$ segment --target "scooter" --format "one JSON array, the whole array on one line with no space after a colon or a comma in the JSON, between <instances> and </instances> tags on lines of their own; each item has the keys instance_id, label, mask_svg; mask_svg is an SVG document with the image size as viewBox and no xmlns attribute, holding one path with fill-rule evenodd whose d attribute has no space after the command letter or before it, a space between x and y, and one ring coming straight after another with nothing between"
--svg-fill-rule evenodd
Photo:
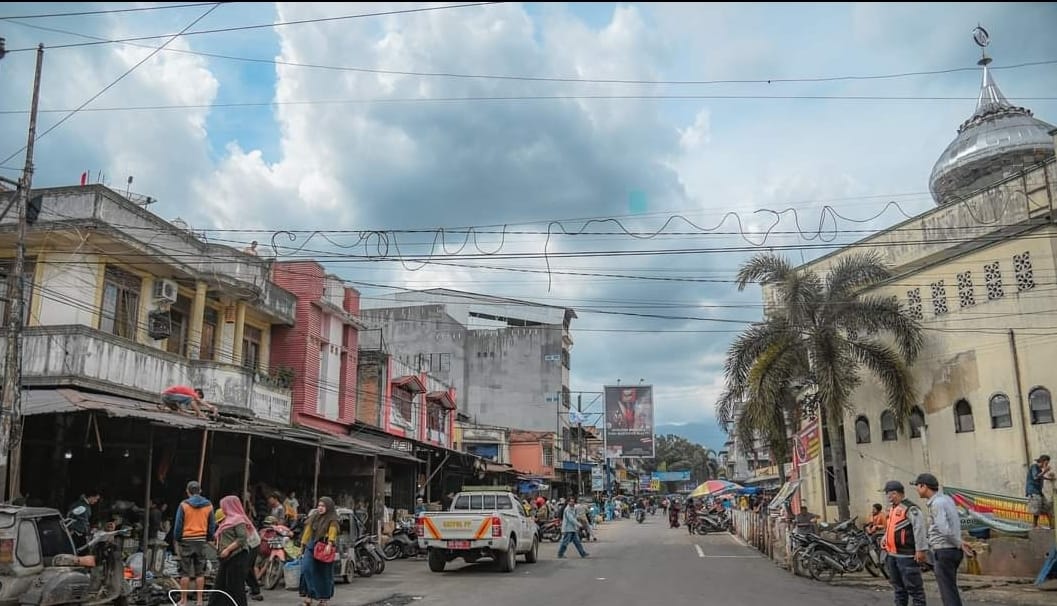
<instances>
[{"instance_id":1,"label":"scooter","mask_svg":"<svg viewBox=\"0 0 1057 606\"><path fill-rule=\"evenodd\" d=\"M61 554L55 555L50 566L19 600L21 605L42 606L73 604L88 606L104 605L128 606L128 592L124 577L124 563L122 555L123 540L132 532L127 528L119 530L95 533L79 551L81 555Z\"/></svg>"},{"instance_id":2,"label":"scooter","mask_svg":"<svg viewBox=\"0 0 1057 606\"><path fill-rule=\"evenodd\" d=\"M353 555L355 562L355 569L357 574L362 577L367 577L384 572L386 559L385 555L378 546L376 535L362 534L355 542L353 546Z\"/></svg>"},{"instance_id":3,"label":"scooter","mask_svg":"<svg viewBox=\"0 0 1057 606\"><path fill-rule=\"evenodd\" d=\"M644 522L646 515L646 511L640 508L635 510L635 517L636 521L640 524Z\"/></svg>"},{"instance_id":4,"label":"scooter","mask_svg":"<svg viewBox=\"0 0 1057 606\"><path fill-rule=\"evenodd\" d=\"M286 562L294 557L291 551L293 547L293 532L285 526L276 524L263 527L259 532L261 539L257 562L254 571L262 588L270 590L277 588L283 579L283 567Z\"/></svg>"},{"instance_id":5,"label":"scooter","mask_svg":"<svg viewBox=\"0 0 1057 606\"><path fill-rule=\"evenodd\" d=\"M390 541L384 546L383 552L386 560L392 560L400 558L416 557L419 553L418 539L414 525L408 521L404 521L395 527Z\"/></svg>"},{"instance_id":6,"label":"scooter","mask_svg":"<svg viewBox=\"0 0 1057 606\"><path fill-rule=\"evenodd\" d=\"M543 523L538 523L540 537L551 542L557 542L561 540L561 521L555 518Z\"/></svg>"}]
</instances>

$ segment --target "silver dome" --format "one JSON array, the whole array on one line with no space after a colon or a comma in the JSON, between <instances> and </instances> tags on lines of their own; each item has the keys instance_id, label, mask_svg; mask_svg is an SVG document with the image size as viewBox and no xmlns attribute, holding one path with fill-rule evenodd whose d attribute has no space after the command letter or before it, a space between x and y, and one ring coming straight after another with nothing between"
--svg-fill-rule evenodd
<instances>
[{"instance_id":1,"label":"silver dome","mask_svg":"<svg viewBox=\"0 0 1057 606\"><path fill-rule=\"evenodd\" d=\"M1003 95L994 81L988 66L990 59L986 58L979 63L983 66L983 80L976 110L972 116L959 127L957 137L951 142L935 164L930 177L930 190L936 203L941 206L959 201L1054 156L1054 139L1049 133L1055 127L1034 117L1029 109L1012 105Z\"/></svg>"}]
</instances>

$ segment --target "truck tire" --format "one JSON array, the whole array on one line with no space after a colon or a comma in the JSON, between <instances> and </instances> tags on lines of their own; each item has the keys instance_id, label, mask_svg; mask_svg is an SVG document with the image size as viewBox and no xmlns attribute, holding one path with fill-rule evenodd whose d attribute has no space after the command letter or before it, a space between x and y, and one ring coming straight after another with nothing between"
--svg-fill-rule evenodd
<instances>
[{"instance_id":1,"label":"truck tire","mask_svg":"<svg viewBox=\"0 0 1057 606\"><path fill-rule=\"evenodd\" d=\"M430 549L428 552L428 562L429 568L432 572L439 573L444 571L446 564L446 558L444 553L438 549Z\"/></svg>"},{"instance_id":2,"label":"truck tire","mask_svg":"<svg viewBox=\"0 0 1057 606\"><path fill-rule=\"evenodd\" d=\"M539 544L538 537L534 536L533 538L532 545L529 551L525 553L525 563L536 563L538 560Z\"/></svg>"},{"instance_id":3,"label":"truck tire","mask_svg":"<svg viewBox=\"0 0 1057 606\"><path fill-rule=\"evenodd\" d=\"M507 551L500 554L498 559L499 565L499 571L505 573L510 573L515 570L517 561L517 546L516 539L511 536L509 547Z\"/></svg>"}]
</instances>

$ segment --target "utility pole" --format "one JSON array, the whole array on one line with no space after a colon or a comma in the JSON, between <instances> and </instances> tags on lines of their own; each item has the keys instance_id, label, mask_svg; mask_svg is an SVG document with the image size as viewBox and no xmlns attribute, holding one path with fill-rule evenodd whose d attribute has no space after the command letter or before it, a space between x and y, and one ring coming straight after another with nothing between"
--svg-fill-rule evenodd
<instances>
[{"instance_id":1,"label":"utility pole","mask_svg":"<svg viewBox=\"0 0 1057 606\"><path fill-rule=\"evenodd\" d=\"M16 193L18 220L15 264L10 275L8 336L2 397L0 428L0 466L3 470L0 480L0 502L8 501L20 493L21 453L20 445L22 430L21 393L22 330L24 323L24 269L28 203L30 198L34 168L33 158L44 50L44 45L38 45L24 168Z\"/></svg>"},{"instance_id":2,"label":"utility pole","mask_svg":"<svg viewBox=\"0 0 1057 606\"><path fill-rule=\"evenodd\" d=\"M582 497L584 490L582 479L582 472L581 468L582 464L582 436L583 432L582 403L582 393L577 396L577 410L578 414L577 418L578 422L577 443L577 485L578 495Z\"/></svg>"}]
</instances>

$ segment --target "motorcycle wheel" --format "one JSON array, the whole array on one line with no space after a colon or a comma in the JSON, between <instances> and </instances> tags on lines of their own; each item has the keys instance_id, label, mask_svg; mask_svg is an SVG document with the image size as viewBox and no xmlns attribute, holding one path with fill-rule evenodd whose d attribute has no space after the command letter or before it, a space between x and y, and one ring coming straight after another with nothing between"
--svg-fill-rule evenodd
<instances>
[{"instance_id":1,"label":"motorcycle wheel","mask_svg":"<svg viewBox=\"0 0 1057 606\"><path fill-rule=\"evenodd\" d=\"M374 561L374 574L379 575L383 573L385 569L386 565L386 560L384 556L380 554L379 550L376 548L371 551L372 558Z\"/></svg>"},{"instance_id":2,"label":"motorcycle wheel","mask_svg":"<svg viewBox=\"0 0 1057 606\"><path fill-rule=\"evenodd\" d=\"M561 538L560 533L554 531L550 531L545 535L548 541L553 542L558 542Z\"/></svg>"},{"instance_id":3,"label":"motorcycle wheel","mask_svg":"<svg viewBox=\"0 0 1057 606\"><path fill-rule=\"evenodd\" d=\"M806 548L801 547L796 549L793 553L790 559L791 572L796 576L809 576L806 567Z\"/></svg>"},{"instance_id":4,"label":"motorcycle wheel","mask_svg":"<svg viewBox=\"0 0 1057 606\"><path fill-rule=\"evenodd\" d=\"M812 554L807 563L808 571L811 577L815 580L828 583L832 580L836 572L822 557L818 552Z\"/></svg>"},{"instance_id":5,"label":"motorcycle wheel","mask_svg":"<svg viewBox=\"0 0 1057 606\"><path fill-rule=\"evenodd\" d=\"M273 558L268 561L259 584L264 588L270 590L276 589L279 585L283 578L282 562L277 558Z\"/></svg>"},{"instance_id":6,"label":"motorcycle wheel","mask_svg":"<svg viewBox=\"0 0 1057 606\"><path fill-rule=\"evenodd\" d=\"M367 578L373 576L375 567L373 560L368 554L360 553L356 553L356 574L361 577Z\"/></svg>"},{"instance_id":7,"label":"motorcycle wheel","mask_svg":"<svg viewBox=\"0 0 1057 606\"><path fill-rule=\"evenodd\" d=\"M404 551L398 543L394 541L391 541L384 546L383 552L387 560L394 560L402 556Z\"/></svg>"}]
</instances>

